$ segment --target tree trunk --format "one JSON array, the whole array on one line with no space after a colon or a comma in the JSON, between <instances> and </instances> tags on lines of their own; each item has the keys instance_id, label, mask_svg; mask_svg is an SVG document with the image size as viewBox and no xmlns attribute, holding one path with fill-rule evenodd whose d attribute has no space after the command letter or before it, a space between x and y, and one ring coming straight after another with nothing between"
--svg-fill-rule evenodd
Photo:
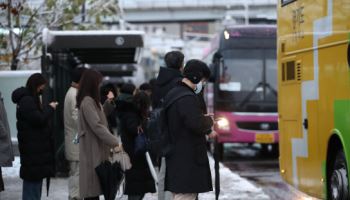
<instances>
[{"instance_id":1,"label":"tree trunk","mask_svg":"<svg viewBox=\"0 0 350 200\"><path fill-rule=\"evenodd\" d=\"M13 57L11 61L11 70L13 71L17 70L18 66L18 62L19 63L17 58L15 57Z\"/></svg>"}]
</instances>

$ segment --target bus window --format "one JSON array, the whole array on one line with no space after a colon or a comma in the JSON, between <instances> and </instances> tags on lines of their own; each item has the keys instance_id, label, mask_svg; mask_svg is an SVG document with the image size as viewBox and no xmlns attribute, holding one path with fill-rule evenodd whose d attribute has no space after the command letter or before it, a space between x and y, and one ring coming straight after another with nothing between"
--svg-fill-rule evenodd
<instances>
[{"instance_id":1,"label":"bus window","mask_svg":"<svg viewBox=\"0 0 350 200\"><path fill-rule=\"evenodd\" d=\"M239 91L248 92L254 89L255 86L260 82L262 78L263 68L263 55L261 50L246 50L243 49L239 50L229 50L223 51L223 56L225 57L224 64L224 70L221 74L221 82L219 86L221 91L237 92Z\"/></svg>"}]
</instances>

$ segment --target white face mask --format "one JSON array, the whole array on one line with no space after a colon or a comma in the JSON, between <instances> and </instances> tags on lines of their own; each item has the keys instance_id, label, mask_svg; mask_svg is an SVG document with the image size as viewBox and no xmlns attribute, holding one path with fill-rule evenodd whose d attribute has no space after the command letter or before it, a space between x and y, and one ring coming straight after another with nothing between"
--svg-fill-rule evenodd
<instances>
[{"instance_id":1,"label":"white face mask","mask_svg":"<svg viewBox=\"0 0 350 200\"><path fill-rule=\"evenodd\" d=\"M196 87L194 91L197 95L198 94L202 91L203 87L203 83L201 80L196 86Z\"/></svg>"}]
</instances>

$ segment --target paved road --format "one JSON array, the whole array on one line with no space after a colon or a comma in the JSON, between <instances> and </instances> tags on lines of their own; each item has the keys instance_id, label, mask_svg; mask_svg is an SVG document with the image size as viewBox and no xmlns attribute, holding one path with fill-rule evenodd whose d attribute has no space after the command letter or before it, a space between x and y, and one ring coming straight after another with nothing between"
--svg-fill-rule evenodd
<instances>
[{"instance_id":1,"label":"paved road","mask_svg":"<svg viewBox=\"0 0 350 200\"><path fill-rule=\"evenodd\" d=\"M248 179L256 185L263 188L264 192L273 200L297 200L302 199L315 200L315 198L312 198L296 190L287 184L283 182L280 176L279 171L279 166L277 157L262 155L260 152L260 146L258 145L251 146L241 145L232 145L228 144L230 145L225 145L225 154L223 162L226 166L236 173L243 177Z\"/></svg>"}]
</instances>

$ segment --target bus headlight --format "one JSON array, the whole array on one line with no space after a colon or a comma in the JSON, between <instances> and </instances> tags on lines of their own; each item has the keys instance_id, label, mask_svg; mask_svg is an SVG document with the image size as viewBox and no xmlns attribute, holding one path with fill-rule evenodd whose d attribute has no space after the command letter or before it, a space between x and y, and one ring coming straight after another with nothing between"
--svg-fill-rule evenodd
<instances>
[{"instance_id":1,"label":"bus headlight","mask_svg":"<svg viewBox=\"0 0 350 200\"><path fill-rule=\"evenodd\" d=\"M220 129L226 131L230 130L230 125L228 119L224 118L219 118L217 122L217 126L219 130Z\"/></svg>"}]
</instances>

